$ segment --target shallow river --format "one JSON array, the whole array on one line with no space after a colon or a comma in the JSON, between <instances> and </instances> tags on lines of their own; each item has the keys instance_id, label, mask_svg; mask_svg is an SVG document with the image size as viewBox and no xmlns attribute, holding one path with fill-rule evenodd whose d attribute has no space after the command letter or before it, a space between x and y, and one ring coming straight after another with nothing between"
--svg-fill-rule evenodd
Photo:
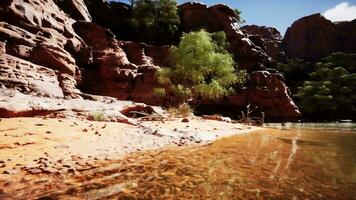
<instances>
[{"instance_id":1,"label":"shallow river","mask_svg":"<svg viewBox=\"0 0 356 200\"><path fill-rule=\"evenodd\" d=\"M356 199L356 131L354 125L335 128L317 129L294 128L283 130L277 128L258 131L253 133L223 139L207 145L182 148L169 148L164 150L140 153L132 155L124 160L116 161L96 169L87 171L77 175L59 178L50 181L43 185L32 186L32 192L19 195L43 194L49 197L60 197L64 199L73 195L79 198L94 199L231 199L290 199L294 200L303 199ZM26 186L21 190L26 191ZM44 188L46 192L42 192Z\"/></svg>"}]
</instances>

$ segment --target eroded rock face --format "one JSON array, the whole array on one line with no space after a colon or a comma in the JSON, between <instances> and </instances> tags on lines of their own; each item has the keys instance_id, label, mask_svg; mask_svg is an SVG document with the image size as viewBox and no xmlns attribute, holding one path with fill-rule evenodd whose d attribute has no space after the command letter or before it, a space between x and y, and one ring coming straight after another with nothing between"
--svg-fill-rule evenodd
<instances>
[{"instance_id":1,"label":"eroded rock face","mask_svg":"<svg viewBox=\"0 0 356 200\"><path fill-rule=\"evenodd\" d=\"M233 54L240 67L249 71L260 70L272 64L272 59L258 46L253 43L242 31L239 26L236 15L232 9L225 5L220 4L209 7L203 4L189 2L180 6L181 14L181 24L185 32L194 31L205 29L209 32L225 31L227 37L227 41L230 43L230 47L229 51Z\"/></svg>"},{"instance_id":2,"label":"eroded rock face","mask_svg":"<svg viewBox=\"0 0 356 200\"><path fill-rule=\"evenodd\" d=\"M80 78L80 72L74 55L69 52L68 49L79 51L85 47L85 43L82 40L74 31L72 25L75 21L65 13L51 0L44 1L36 0L11 0L2 2L0 9L0 42L2 42L2 48L1 55L2 63L0 76L1 84L8 88L14 87L25 93L31 93L40 96L63 97L67 94L73 95L76 91L76 83ZM71 77L72 83L70 88L68 83L64 92L60 86L58 77L65 74Z\"/></svg>"},{"instance_id":3,"label":"eroded rock face","mask_svg":"<svg viewBox=\"0 0 356 200\"><path fill-rule=\"evenodd\" d=\"M326 19L319 14L315 14L300 19L293 23L291 27L289 27L283 41L283 47L287 55L292 58L299 58L311 61L319 59L328 56L332 53L338 51L342 51L348 53L355 53L356 51L355 43L356 39L356 20L349 22L334 23Z\"/></svg>"},{"instance_id":4,"label":"eroded rock face","mask_svg":"<svg viewBox=\"0 0 356 200\"><path fill-rule=\"evenodd\" d=\"M248 26L243 26L242 28L249 36L250 40L251 40L258 46L265 50L268 56L275 60L282 61L286 60L285 54L281 46L282 40L283 38L280 33L276 28L263 26L251 25L246 25Z\"/></svg>"},{"instance_id":5,"label":"eroded rock face","mask_svg":"<svg viewBox=\"0 0 356 200\"><path fill-rule=\"evenodd\" d=\"M23 93L49 97L64 97L63 91L59 84L55 71L51 69L31 63L20 58L5 54L5 43L1 42L0 43L0 88L6 88L15 89ZM68 88L69 91L73 88Z\"/></svg>"}]
</instances>

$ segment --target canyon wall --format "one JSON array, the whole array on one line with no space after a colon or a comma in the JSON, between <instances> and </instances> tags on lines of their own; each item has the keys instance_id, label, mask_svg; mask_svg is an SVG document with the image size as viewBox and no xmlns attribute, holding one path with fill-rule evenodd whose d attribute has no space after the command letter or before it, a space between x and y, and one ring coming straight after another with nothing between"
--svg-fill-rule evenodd
<instances>
[{"instance_id":1,"label":"canyon wall","mask_svg":"<svg viewBox=\"0 0 356 200\"><path fill-rule=\"evenodd\" d=\"M122 41L110 30L101 26L100 22L93 20L90 12L83 0L6 0L0 2L0 89L14 89L22 93L39 97L62 99L78 99L89 98L85 93L91 94L115 97L119 99L158 105L166 104L169 98L156 98L151 90L159 85L155 78L155 73L160 66L167 66L166 59L169 53L169 46L153 46L138 42ZM254 44L246 34L240 28L234 12L228 7L224 5L218 5L210 7L196 3L188 3L180 6L182 29L187 32L203 28L211 32L218 31L224 31L230 44L229 50L239 65L240 69L246 69L250 74L250 78L246 86L237 94L219 102L213 102L212 106L222 104L229 107L244 108L249 103L257 106L266 113L266 117L270 119L297 119L300 113L291 98L282 76L278 71L271 69L274 65L273 59L259 46ZM101 13L105 15L111 13Z\"/></svg>"}]
</instances>

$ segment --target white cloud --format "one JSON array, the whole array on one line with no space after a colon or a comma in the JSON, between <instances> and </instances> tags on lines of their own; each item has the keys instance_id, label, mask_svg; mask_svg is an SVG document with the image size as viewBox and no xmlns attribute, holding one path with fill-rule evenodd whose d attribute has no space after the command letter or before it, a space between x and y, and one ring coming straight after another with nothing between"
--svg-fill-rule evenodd
<instances>
[{"instance_id":1,"label":"white cloud","mask_svg":"<svg viewBox=\"0 0 356 200\"><path fill-rule=\"evenodd\" d=\"M342 2L335 7L328 10L323 13L323 16L328 19L334 22L341 21L350 21L356 18L356 5L351 5L347 2Z\"/></svg>"}]
</instances>

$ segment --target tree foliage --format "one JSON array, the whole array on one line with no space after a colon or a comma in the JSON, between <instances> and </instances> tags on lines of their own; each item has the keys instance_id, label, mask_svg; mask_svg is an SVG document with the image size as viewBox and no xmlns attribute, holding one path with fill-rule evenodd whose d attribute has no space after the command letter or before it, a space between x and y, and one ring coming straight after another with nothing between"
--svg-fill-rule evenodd
<instances>
[{"instance_id":1,"label":"tree foliage","mask_svg":"<svg viewBox=\"0 0 356 200\"><path fill-rule=\"evenodd\" d=\"M187 99L191 97L196 98L205 98L214 99L233 92L232 85L243 82L245 78L245 74L243 72L237 73L234 67L235 65L233 58L226 50L222 50L226 44L227 43L220 40L227 37L222 35L222 33L215 34L211 34L203 30L196 32L191 32L183 35L178 46L171 49L170 56L170 60L171 66L168 68L162 68L158 73L158 79L161 84L168 85L170 86L164 90L180 99ZM218 36L219 39L214 41L212 35Z\"/></svg>"},{"instance_id":2,"label":"tree foliage","mask_svg":"<svg viewBox=\"0 0 356 200\"><path fill-rule=\"evenodd\" d=\"M234 11L237 17L236 17L239 23L242 24L246 22L244 21L246 20L242 19L241 15L241 11L238 9L234 9Z\"/></svg>"},{"instance_id":3,"label":"tree foliage","mask_svg":"<svg viewBox=\"0 0 356 200\"><path fill-rule=\"evenodd\" d=\"M175 35L179 28L180 20L178 15L178 11L177 2L174 0L133 0L132 2L133 16L132 23L141 34L145 38L141 38L146 42L151 43L155 42L158 43L163 43L173 39ZM164 35L164 37L161 36Z\"/></svg>"},{"instance_id":4,"label":"tree foliage","mask_svg":"<svg viewBox=\"0 0 356 200\"><path fill-rule=\"evenodd\" d=\"M355 55L351 56L344 54L336 53L322 60L316 64L316 70L310 73L309 74L309 80L304 81L303 85L299 87L296 95L299 99L300 106L303 112L308 115L318 115L322 118L327 118L332 119L346 117L355 116L356 112L356 73L354 73L356 68Z\"/></svg>"}]
</instances>

